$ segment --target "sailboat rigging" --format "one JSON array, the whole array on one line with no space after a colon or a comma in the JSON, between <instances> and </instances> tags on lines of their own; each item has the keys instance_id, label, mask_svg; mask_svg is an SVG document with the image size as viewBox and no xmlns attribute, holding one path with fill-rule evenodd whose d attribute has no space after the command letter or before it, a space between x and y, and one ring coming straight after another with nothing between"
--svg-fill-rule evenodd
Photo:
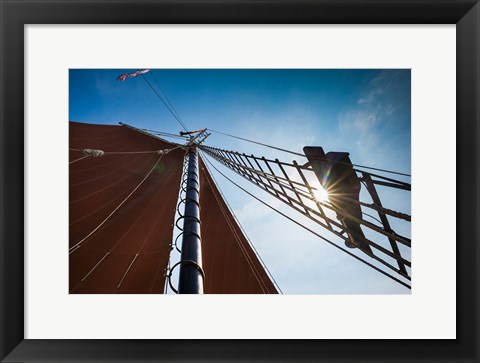
<instances>
[{"instance_id":1,"label":"sailboat rigging","mask_svg":"<svg viewBox=\"0 0 480 363\"><path fill-rule=\"evenodd\" d=\"M325 152L322 147L305 145L303 154L230 134L208 129L189 130L169 100L161 96L143 74L151 70L122 74L118 79L124 82L130 77L142 76L184 130L176 134L155 130L138 128L125 123L118 125L96 125L70 121L70 246L69 251L70 273L70 293L194 293L282 293L280 288L238 222L210 172L211 168L248 194L321 239L406 288L411 288L410 238L396 231L394 227L400 224L411 225L410 214L395 210L382 200L378 188L399 190L410 198L411 184L403 180L410 174L353 164L348 152ZM210 146L206 143L211 133L218 133L295 155L292 162ZM304 219L312 222L326 234L295 220L253 195L222 173L221 166L247 180L265 195L272 196ZM176 250L180 255L178 262L172 262L172 255ZM175 270L178 275L178 285L173 284ZM367 194L370 201L361 200ZM174 239L174 229L180 231Z\"/></svg>"}]
</instances>

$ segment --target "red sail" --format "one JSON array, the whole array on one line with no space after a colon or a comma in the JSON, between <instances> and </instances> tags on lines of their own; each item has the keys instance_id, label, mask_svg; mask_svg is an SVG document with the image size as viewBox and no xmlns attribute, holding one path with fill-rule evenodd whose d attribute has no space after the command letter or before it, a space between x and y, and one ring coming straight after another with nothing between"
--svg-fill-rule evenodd
<instances>
[{"instance_id":1,"label":"red sail","mask_svg":"<svg viewBox=\"0 0 480 363\"><path fill-rule=\"evenodd\" d=\"M163 293L165 281L164 275L169 256L173 230L172 225L174 220L182 168L183 150L177 149L163 156L153 153L111 154L107 152L134 152L170 149L175 146L123 126L94 125L70 122L70 150L70 159L69 202L70 244L69 267L70 293ZM83 155L79 150L88 148L104 150L106 155L98 157ZM131 193L151 170L151 174L129 198ZM80 242L100 225L105 221L91 236ZM113 212L124 201L120 208Z\"/></svg>"},{"instance_id":2,"label":"red sail","mask_svg":"<svg viewBox=\"0 0 480 363\"><path fill-rule=\"evenodd\" d=\"M200 215L202 230L202 259L205 276L204 292L215 294L274 294L278 293L275 287L241 229L235 218L229 209L201 158L199 158L200 174L200 200L201 210Z\"/></svg>"},{"instance_id":3,"label":"red sail","mask_svg":"<svg viewBox=\"0 0 480 363\"><path fill-rule=\"evenodd\" d=\"M91 293L164 293L165 276L173 234L173 227L182 171L184 151L179 147L162 156L155 150L172 149L176 146L125 126L96 125L70 122L69 203L70 243L69 267L70 293L78 294ZM277 293L276 289L242 231L200 158L200 189L202 249L203 268L205 273L205 293L243 293L248 294Z\"/></svg>"}]
</instances>

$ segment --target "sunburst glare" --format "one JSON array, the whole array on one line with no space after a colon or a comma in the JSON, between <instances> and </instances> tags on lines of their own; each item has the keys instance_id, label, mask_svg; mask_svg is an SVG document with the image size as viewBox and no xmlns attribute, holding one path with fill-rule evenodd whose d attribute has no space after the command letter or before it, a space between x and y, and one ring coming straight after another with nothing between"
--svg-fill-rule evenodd
<instances>
[{"instance_id":1,"label":"sunburst glare","mask_svg":"<svg viewBox=\"0 0 480 363\"><path fill-rule=\"evenodd\" d=\"M317 187L317 189L313 191L315 199L320 202L323 202L328 201L328 194L326 190L322 187Z\"/></svg>"}]
</instances>

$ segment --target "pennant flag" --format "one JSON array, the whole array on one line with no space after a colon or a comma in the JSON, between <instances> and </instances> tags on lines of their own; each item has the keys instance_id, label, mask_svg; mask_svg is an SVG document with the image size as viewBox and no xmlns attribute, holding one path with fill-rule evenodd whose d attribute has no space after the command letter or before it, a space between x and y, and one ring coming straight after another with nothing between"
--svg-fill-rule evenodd
<instances>
[{"instance_id":1,"label":"pennant flag","mask_svg":"<svg viewBox=\"0 0 480 363\"><path fill-rule=\"evenodd\" d=\"M116 80L123 81L124 81L128 78L128 74L122 74L116 78Z\"/></svg>"},{"instance_id":2,"label":"pennant flag","mask_svg":"<svg viewBox=\"0 0 480 363\"><path fill-rule=\"evenodd\" d=\"M146 73L150 71L150 69L143 69L145 70L140 70L133 73L129 74L130 77L134 77L139 75L142 74Z\"/></svg>"},{"instance_id":3,"label":"pennant flag","mask_svg":"<svg viewBox=\"0 0 480 363\"><path fill-rule=\"evenodd\" d=\"M124 82L127 78L131 77L135 77L142 74L146 73L150 71L150 69L143 69L145 70L141 70L131 73L125 73L120 75L115 79Z\"/></svg>"}]
</instances>

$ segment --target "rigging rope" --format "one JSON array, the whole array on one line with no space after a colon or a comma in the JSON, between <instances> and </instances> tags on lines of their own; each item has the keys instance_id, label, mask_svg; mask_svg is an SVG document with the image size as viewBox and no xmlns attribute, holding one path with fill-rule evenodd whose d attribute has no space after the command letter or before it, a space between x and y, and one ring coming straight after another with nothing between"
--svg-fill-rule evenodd
<instances>
[{"instance_id":1,"label":"rigging rope","mask_svg":"<svg viewBox=\"0 0 480 363\"><path fill-rule=\"evenodd\" d=\"M369 217L378 222L381 224L383 223L378 219L370 214L366 213L362 211L362 214Z\"/></svg>"},{"instance_id":2,"label":"rigging rope","mask_svg":"<svg viewBox=\"0 0 480 363\"><path fill-rule=\"evenodd\" d=\"M71 164L86 158L90 156L91 155L87 155L85 156L84 156L70 162L68 163Z\"/></svg>"},{"instance_id":3,"label":"rigging rope","mask_svg":"<svg viewBox=\"0 0 480 363\"><path fill-rule=\"evenodd\" d=\"M307 227L298 222L292 218L281 212L275 208L271 206L243 188L228 177L219 170L207 159L206 160L216 171L233 184L246 193L258 201L279 214L303 228L308 231L320 238L326 242L346 253L356 259L386 276L409 289L412 289L409 285L386 272L358 256L341 247Z\"/></svg>"},{"instance_id":4,"label":"rigging rope","mask_svg":"<svg viewBox=\"0 0 480 363\"><path fill-rule=\"evenodd\" d=\"M77 149L71 148L68 150L73 151L78 151L88 155L86 156L91 156L113 155L134 154L147 154L151 153L162 154L167 154L169 150L170 149L166 149L147 151L129 151L131 152L125 151L107 151L88 149Z\"/></svg>"},{"instance_id":5,"label":"rigging rope","mask_svg":"<svg viewBox=\"0 0 480 363\"><path fill-rule=\"evenodd\" d=\"M129 194L103 221L93 230L86 236L81 240L71 247L69 249L69 254L77 250L83 242L93 235L100 227L104 225L111 216L130 198L135 192L145 181L150 175L156 167L164 155L165 154L161 154L153 166L147 174L142 180ZM169 150L172 151L180 147L179 146Z\"/></svg>"},{"instance_id":6,"label":"rigging rope","mask_svg":"<svg viewBox=\"0 0 480 363\"><path fill-rule=\"evenodd\" d=\"M211 129L207 129L210 131L227 136L245 141L263 146L281 151L306 158L305 154L301 154L296 152L266 144L247 139L218 131ZM366 169L374 170L394 174L410 177L412 176L409 174L382 169L379 168L369 167L357 164L353 164L345 163L346 164ZM344 163L342 162L337 162L340 163Z\"/></svg>"},{"instance_id":7,"label":"rigging rope","mask_svg":"<svg viewBox=\"0 0 480 363\"><path fill-rule=\"evenodd\" d=\"M360 201L355 200L350 198L337 195L336 194L336 198L344 201L350 203L363 206L377 211L377 212L392 216L406 221L411 222L411 216L408 214L402 212L398 212L391 209L380 206L374 203L368 203Z\"/></svg>"},{"instance_id":8,"label":"rigging rope","mask_svg":"<svg viewBox=\"0 0 480 363\"><path fill-rule=\"evenodd\" d=\"M141 75L157 96L162 102L168 110L179 123L184 129L186 132L187 130L187 129L185 125L175 114L170 108L160 95L158 93L152 85L148 80L142 73Z\"/></svg>"},{"instance_id":9,"label":"rigging rope","mask_svg":"<svg viewBox=\"0 0 480 363\"><path fill-rule=\"evenodd\" d=\"M183 123L183 120L175 108L173 104L170 100L167 94L163 88L161 86L153 72L150 72L150 73L153 78L155 83L158 87L165 97L166 100L173 110L178 117Z\"/></svg>"}]
</instances>

